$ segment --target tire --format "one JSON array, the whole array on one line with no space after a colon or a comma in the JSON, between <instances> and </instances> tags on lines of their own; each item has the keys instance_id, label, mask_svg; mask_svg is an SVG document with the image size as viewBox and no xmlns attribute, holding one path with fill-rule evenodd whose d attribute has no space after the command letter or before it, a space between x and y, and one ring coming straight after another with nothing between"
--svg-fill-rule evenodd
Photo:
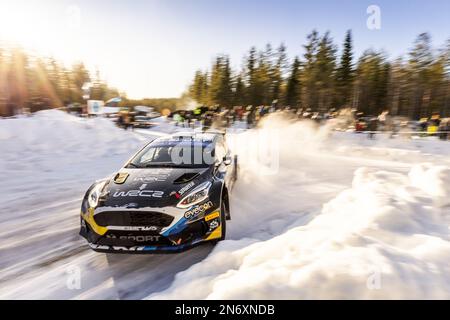
<instances>
[{"instance_id":1,"label":"tire","mask_svg":"<svg viewBox=\"0 0 450 320\"><path fill-rule=\"evenodd\" d=\"M222 235L218 240L217 238L217 242L225 240L226 236L226 208L223 201L222 200L221 209L221 213L220 217L221 221L221 227Z\"/></svg>"}]
</instances>

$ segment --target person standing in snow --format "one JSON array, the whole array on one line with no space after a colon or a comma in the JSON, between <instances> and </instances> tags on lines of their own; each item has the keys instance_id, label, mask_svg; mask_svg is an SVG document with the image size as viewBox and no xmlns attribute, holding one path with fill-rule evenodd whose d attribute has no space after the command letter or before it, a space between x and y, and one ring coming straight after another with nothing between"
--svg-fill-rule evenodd
<instances>
[{"instance_id":1,"label":"person standing in snow","mask_svg":"<svg viewBox=\"0 0 450 320\"><path fill-rule=\"evenodd\" d=\"M368 138L371 140L373 140L378 127L378 120L377 118L373 118L369 120L368 129Z\"/></svg>"},{"instance_id":2,"label":"person standing in snow","mask_svg":"<svg viewBox=\"0 0 450 320\"><path fill-rule=\"evenodd\" d=\"M250 109L247 114L247 128L249 129L253 128L255 121L255 110L251 105Z\"/></svg>"},{"instance_id":3,"label":"person standing in snow","mask_svg":"<svg viewBox=\"0 0 450 320\"><path fill-rule=\"evenodd\" d=\"M439 131L439 137L441 140L445 140L449 139L450 135L450 118L449 118L441 121L440 124L438 131Z\"/></svg>"},{"instance_id":4,"label":"person standing in snow","mask_svg":"<svg viewBox=\"0 0 450 320\"><path fill-rule=\"evenodd\" d=\"M119 114L117 121L117 123L118 127L123 128L124 126L124 122L123 115Z\"/></svg>"}]
</instances>

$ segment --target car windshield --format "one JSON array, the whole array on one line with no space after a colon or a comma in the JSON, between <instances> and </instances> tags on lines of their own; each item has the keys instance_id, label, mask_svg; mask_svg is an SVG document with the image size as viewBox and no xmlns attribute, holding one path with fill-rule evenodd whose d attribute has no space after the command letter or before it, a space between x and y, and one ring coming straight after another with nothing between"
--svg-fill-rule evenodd
<instances>
[{"instance_id":1,"label":"car windshield","mask_svg":"<svg viewBox=\"0 0 450 320\"><path fill-rule=\"evenodd\" d=\"M137 154L129 163L126 167L133 168L166 167L204 168L214 163L214 147L212 142L188 141L171 141L156 142L149 145Z\"/></svg>"}]
</instances>

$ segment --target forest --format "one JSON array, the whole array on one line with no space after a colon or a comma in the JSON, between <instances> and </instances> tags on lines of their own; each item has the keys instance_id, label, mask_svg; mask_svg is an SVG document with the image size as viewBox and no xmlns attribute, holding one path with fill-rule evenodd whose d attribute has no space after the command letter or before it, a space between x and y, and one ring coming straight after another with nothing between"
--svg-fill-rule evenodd
<instances>
[{"instance_id":1,"label":"forest","mask_svg":"<svg viewBox=\"0 0 450 320\"><path fill-rule=\"evenodd\" d=\"M106 100L119 95L117 90L108 86L106 82L100 80L99 72L93 77L81 61L68 68L53 58L44 58L29 54L21 48L0 48L0 116L9 116L21 113L26 109L32 113L43 109L63 107L71 103L83 103L84 87L85 83L92 83L90 99Z\"/></svg>"},{"instance_id":2,"label":"forest","mask_svg":"<svg viewBox=\"0 0 450 320\"><path fill-rule=\"evenodd\" d=\"M290 59L287 55L287 47L283 43L276 48L269 44L261 50L253 46L244 57L241 70L233 70L229 56L221 54L216 56L210 69L197 71L189 87L189 96L199 104L208 105L232 106L251 105L270 105L275 101L284 106L307 109L316 112L325 112L349 107L367 115L377 115L384 111L389 111L391 115L405 116L415 120L438 113L442 116L450 116L450 39L441 48L435 49L432 44L431 36L427 33L420 34L413 43L406 56L391 60L386 52L369 49L356 59L354 55L353 39L351 29L347 32L340 51L329 32L322 34L314 30L307 36L303 54Z\"/></svg>"},{"instance_id":3,"label":"forest","mask_svg":"<svg viewBox=\"0 0 450 320\"><path fill-rule=\"evenodd\" d=\"M288 57L286 44L281 44L275 48L269 43L262 50L252 46L243 58L242 67L238 70L233 69L229 56L225 54L216 55L209 70L197 70L188 89L180 98L128 100L125 92L121 92L101 79L100 71L90 72L81 61L67 67L53 58L36 57L19 48L0 48L0 116L11 116L25 111L34 112L44 109L63 107L73 103L83 104L86 99L85 83L90 83L89 99L106 101L119 96L123 99L119 106L149 105L161 109L187 108L188 97L199 105L224 107L270 105L276 100L279 105L307 109L317 113L351 107L366 115L376 115L388 110L391 115L405 116L411 119L417 119L435 114L450 116L450 39L438 48L433 47L431 36L426 32L418 35L405 56L391 59L386 52L372 49L365 50L360 57L355 58L352 31L347 31L344 41L340 48L328 32L321 34L314 29L306 38L302 53L292 58Z\"/></svg>"},{"instance_id":4,"label":"forest","mask_svg":"<svg viewBox=\"0 0 450 320\"><path fill-rule=\"evenodd\" d=\"M120 96L122 100L118 106L129 107L139 105L154 106L158 111L165 108L172 109L179 107L179 98L131 100L127 98L126 92L121 92L117 89L109 86L107 82L101 79L100 71L96 70L93 75L82 62L77 62L68 68L54 58L40 57L29 53L19 47L14 48L0 48L0 116L11 116L27 112L34 112L45 109L62 107L77 103L82 104L86 102L86 94L89 94L89 99L106 101ZM89 84L89 90L86 90L86 84Z\"/></svg>"}]
</instances>

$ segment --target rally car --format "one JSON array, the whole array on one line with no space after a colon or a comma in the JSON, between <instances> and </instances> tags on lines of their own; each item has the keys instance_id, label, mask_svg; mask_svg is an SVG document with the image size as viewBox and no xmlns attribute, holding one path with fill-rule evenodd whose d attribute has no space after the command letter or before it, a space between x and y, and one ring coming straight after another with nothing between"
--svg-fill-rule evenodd
<instances>
[{"instance_id":1,"label":"rally car","mask_svg":"<svg viewBox=\"0 0 450 320\"><path fill-rule=\"evenodd\" d=\"M231 219L229 200L230 193L238 174L237 156L233 156L227 146L224 135L219 133L196 133L192 132L163 137L152 141L135 154L120 170L108 178L94 183L87 191L82 202L81 211L81 226L80 235L84 237L92 249L99 252L138 253L166 253L182 251L203 242L209 241L216 242L224 239L226 234L226 220Z\"/></svg>"}]
</instances>

